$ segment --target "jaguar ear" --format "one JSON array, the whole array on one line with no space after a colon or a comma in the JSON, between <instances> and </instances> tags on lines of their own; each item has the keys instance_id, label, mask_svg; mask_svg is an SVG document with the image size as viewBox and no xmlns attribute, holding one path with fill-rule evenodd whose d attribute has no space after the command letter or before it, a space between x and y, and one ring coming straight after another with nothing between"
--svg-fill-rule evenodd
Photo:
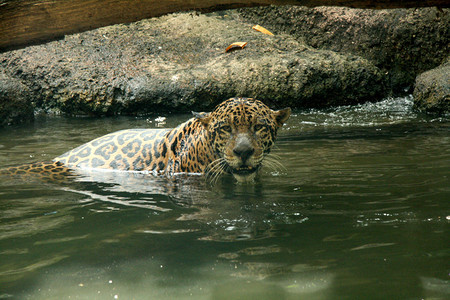
<instances>
[{"instance_id":1,"label":"jaguar ear","mask_svg":"<svg viewBox=\"0 0 450 300\"><path fill-rule=\"evenodd\" d=\"M291 108L287 107L289 108L286 108L279 110L273 112L278 128L279 127L283 126L283 125L289 118L291 114Z\"/></svg>"},{"instance_id":2,"label":"jaguar ear","mask_svg":"<svg viewBox=\"0 0 450 300\"><path fill-rule=\"evenodd\" d=\"M205 128L208 128L209 123L211 118L210 113L202 112L196 112L192 111L193 117L200 121Z\"/></svg>"}]
</instances>

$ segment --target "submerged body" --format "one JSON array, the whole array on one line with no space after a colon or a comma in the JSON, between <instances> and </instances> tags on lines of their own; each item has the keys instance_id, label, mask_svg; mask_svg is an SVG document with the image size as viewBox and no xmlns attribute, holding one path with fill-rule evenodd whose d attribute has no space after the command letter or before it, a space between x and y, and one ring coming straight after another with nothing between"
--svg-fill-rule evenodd
<instances>
[{"instance_id":1,"label":"submerged body","mask_svg":"<svg viewBox=\"0 0 450 300\"><path fill-rule=\"evenodd\" d=\"M290 116L290 108L277 111L273 111L260 101L248 98L232 98L220 103L211 113L195 113L193 118L173 129L135 129L123 130L106 135L82 145L55 158L50 165L59 168L63 166L69 169L105 169L131 171L146 171L170 176L176 173L200 173L209 175L215 178L224 173L230 173L239 181L249 181L253 179L269 153L276 137L277 131Z\"/></svg>"},{"instance_id":2,"label":"submerged body","mask_svg":"<svg viewBox=\"0 0 450 300\"><path fill-rule=\"evenodd\" d=\"M195 119L191 119L173 129L131 129L114 132L98 138L63 154L53 159L71 168L94 169L107 169L131 171L149 171L159 174L170 174L184 172L194 172L203 173L208 162L212 159L213 153L202 143L193 147L193 141L204 135L202 125L196 124Z\"/></svg>"}]
</instances>

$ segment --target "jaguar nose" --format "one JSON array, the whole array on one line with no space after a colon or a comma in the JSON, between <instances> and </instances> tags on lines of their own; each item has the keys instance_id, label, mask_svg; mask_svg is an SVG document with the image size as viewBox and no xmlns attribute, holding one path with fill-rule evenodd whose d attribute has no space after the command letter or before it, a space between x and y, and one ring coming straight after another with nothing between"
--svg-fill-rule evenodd
<instances>
[{"instance_id":1,"label":"jaguar nose","mask_svg":"<svg viewBox=\"0 0 450 300\"><path fill-rule=\"evenodd\" d=\"M248 137L241 135L243 136L238 136L235 147L234 146L233 152L236 156L240 157L243 163L247 162L246 161L254 152L255 151Z\"/></svg>"},{"instance_id":2,"label":"jaguar nose","mask_svg":"<svg viewBox=\"0 0 450 300\"><path fill-rule=\"evenodd\" d=\"M254 149L246 149L237 148L233 149L233 151L237 156L241 158L244 163L254 152Z\"/></svg>"}]
</instances>

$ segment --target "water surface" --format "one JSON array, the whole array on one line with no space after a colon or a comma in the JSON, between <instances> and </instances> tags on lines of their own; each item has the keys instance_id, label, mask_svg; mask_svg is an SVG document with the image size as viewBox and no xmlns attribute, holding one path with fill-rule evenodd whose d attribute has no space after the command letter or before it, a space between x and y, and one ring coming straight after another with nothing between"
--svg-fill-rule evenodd
<instances>
[{"instance_id":1,"label":"water surface","mask_svg":"<svg viewBox=\"0 0 450 300\"><path fill-rule=\"evenodd\" d=\"M57 183L2 178L0 182L0 298L27 299L338 299L444 299L450 298L449 269L450 130L448 117L429 117L413 112L410 97L351 107L342 107L326 110L296 111L281 132L274 152L285 167L279 170L265 169L254 184L243 185L226 176L215 185L210 185L200 176L180 177L169 179L148 175L117 172L90 173L71 182ZM188 115L156 115L144 118L121 117L104 119L52 117L40 118L33 124L7 128L0 131L0 167L50 159L100 135L125 128L172 127L187 119Z\"/></svg>"}]
</instances>

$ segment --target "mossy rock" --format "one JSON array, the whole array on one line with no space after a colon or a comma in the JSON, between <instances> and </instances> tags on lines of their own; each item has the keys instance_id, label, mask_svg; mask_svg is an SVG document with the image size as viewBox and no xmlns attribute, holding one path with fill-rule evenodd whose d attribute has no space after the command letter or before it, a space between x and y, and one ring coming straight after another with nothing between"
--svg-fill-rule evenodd
<instances>
[{"instance_id":1,"label":"mossy rock","mask_svg":"<svg viewBox=\"0 0 450 300\"><path fill-rule=\"evenodd\" d=\"M415 107L420 110L425 112L445 114L446 113L450 113L450 59L448 62L436 68L420 74L416 79L415 89L413 94Z\"/></svg>"},{"instance_id":2,"label":"mossy rock","mask_svg":"<svg viewBox=\"0 0 450 300\"><path fill-rule=\"evenodd\" d=\"M187 111L194 109L208 109L227 98L237 96L258 98L275 107L289 106L296 107L324 107L332 105L351 104L379 100L385 95L384 88L385 84L382 72L368 60L351 54L338 54L332 51L315 49L287 34L266 35L251 28L255 24L245 23L237 12L230 11L203 15L183 13L145 20L125 25L114 25L83 33L67 36L62 40L0 54L0 66L10 77L23 82L32 93L38 107L45 109L58 109L68 114L78 115L145 114L160 110ZM244 49L225 53L225 47L236 41L248 42Z\"/></svg>"},{"instance_id":3,"label":"mossy rock","mask_svg":"<svg viewBox=\"0 0 450 300\"><path fill-rule=\"evenodd\" d=\"M33 106L29 96L30 94L28 88L17 80L13 79L0 71L0 127L9 125L29 122L34 120Z\"/></svg>"}]
</instances>

